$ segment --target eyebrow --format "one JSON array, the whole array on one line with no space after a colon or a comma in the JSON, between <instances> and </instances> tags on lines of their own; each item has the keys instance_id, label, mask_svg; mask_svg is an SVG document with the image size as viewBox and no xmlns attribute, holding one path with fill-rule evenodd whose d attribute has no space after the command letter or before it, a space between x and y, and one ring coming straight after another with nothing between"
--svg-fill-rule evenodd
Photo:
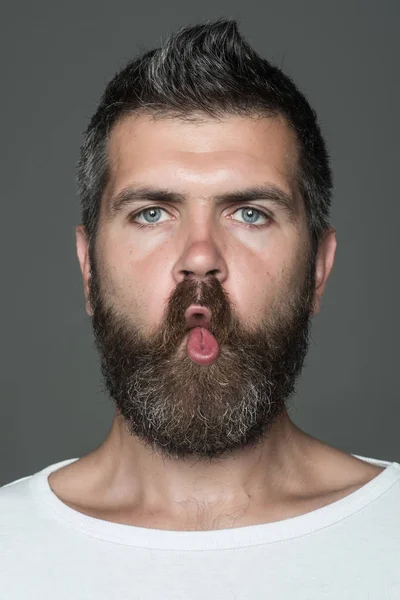
<instances>
[{"instance_id":1,"label":"eyebrow","mask_svg":"<svg viewBox=\"0 0 400 600\"><path fill-rule=\"evenodd\" d=\"M274 204L277 208L282 210L294 225L298 219L298 208L295 199L279 188L273 185L269 184L225 193L213 197L214 202L217 206L226 203L244 203L257 200L266 200ZM130 186L122 190L108 201L108 221L112 220L118 212L122 211L124 207L128 206L140 201L149 200L155 202L166 202L178 204L183 204L188 201L187 197L179 193L165 189L146 186L134 187Z\"/></svg>"}]
</instances>

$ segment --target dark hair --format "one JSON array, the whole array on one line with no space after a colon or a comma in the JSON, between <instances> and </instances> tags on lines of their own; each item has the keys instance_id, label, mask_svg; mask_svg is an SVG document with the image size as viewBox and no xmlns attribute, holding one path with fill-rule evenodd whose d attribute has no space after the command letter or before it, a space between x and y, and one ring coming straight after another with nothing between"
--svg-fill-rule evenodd
<instances>
[{"instance_id":1,"label":"dark hair","mask_svg":"<svg viewBox=\"0 0 400 600\"><path fill-rule=\"evenodd\" d=\"M283 116L296 133L299 144L298 184L305 204L312 247L315 253L322 234L328 228L331 199L332 179L328 155L315 112L290 78L256 53L240 34L235 20L219 19L212 22L181 28L170 36L161 47L150 51L132 61L113 78L106 88L99 105L91 120L82 145L77 178L82 207L82 219L92 252L94 247L102 196L108 180L107 140L111 129L116 122L129 113L147 113L159 117L195 118L198 113L218 119L231 114L250 116Z\"/></svg>"}]
</instances>

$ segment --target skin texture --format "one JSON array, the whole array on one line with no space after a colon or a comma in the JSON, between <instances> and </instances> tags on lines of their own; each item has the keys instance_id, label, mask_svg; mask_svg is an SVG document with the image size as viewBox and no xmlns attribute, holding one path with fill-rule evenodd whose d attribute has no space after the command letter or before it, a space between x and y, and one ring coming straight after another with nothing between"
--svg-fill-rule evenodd
<instances>
[{"instance_id":1,"label":"skin texture","mask_svg":"<svg viewBox=\"0 0 400 600\"><path fill-rule=\"evenodd\" d=\"M87 313L91 316L109 390L118 407L109 436L97 450L49 476L51 488L65 503L86 514L112 521L162 529L191 530L241 526L288 518L313 510L347 495L377 475L381 470L325 444L300 430L289 418L286 402L301 371L306 350L309 319L318 312L336 252L336 231L331 227L322 238L311 277L305 207L296 185L297 146L295 136L282 119L255 119L232 116L219 121L204 118L196 123L164 118L157 120L143 115L127 117L113 128L109 140L110 179L102 201L94 264L90 265L88 244L83 226L76 227L78 257L83 277ZM202 367L189 359L185 347L184 309L201 298L213 313L211 330L220 344L221 354L214 364ZM268 183L293 198L296 209L292 216L269 200L216 204L215 196ZM138 185L164 188L185 196L185 203L142 200L111 214L112 200L124 189ZM265 227L246 228L250 216ZM267 212L270 218L246 211L245 207ZM151 224L151 217L157 224L141 229L133 223ZM138 213L153 206L161 210ZM283 361L286 378L279 375Z\"/></svg>"}]
</instances>

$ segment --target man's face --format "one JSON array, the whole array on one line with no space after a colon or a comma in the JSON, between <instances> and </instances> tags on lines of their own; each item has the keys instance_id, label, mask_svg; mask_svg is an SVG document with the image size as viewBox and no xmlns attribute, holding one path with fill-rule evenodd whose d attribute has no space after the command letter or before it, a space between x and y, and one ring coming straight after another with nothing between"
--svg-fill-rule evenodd
<instances>
[{"instance_id":1,"label":"man's face","mask_svg":"<svg viewBox=\"0 0 400 600\"><path fill-rule=\"evenodd\" d=\"M144 115L127 117L113 128L109 141L110 179L102 201L94 264L89 282L90 311L107 387L131 433L166 456L207 460L260 442L286 408L286 401L293 391L307 351L310 320L313 312L315 284L304 205L296 185L297 148L294 134L281 119L255 119L236 117L197 123L168 119L154 120ZM192 303L209 308L212 316L209 329L219 344L220 352L213 364L199 365L189 357L186 347L188 328L183 314ZM226 195L258 187L280 192L293 207L262 197L236 202ZM160 194L145 198L136 191L143 187L171 192L177 196Z\"/></svg>"}]
</instances>

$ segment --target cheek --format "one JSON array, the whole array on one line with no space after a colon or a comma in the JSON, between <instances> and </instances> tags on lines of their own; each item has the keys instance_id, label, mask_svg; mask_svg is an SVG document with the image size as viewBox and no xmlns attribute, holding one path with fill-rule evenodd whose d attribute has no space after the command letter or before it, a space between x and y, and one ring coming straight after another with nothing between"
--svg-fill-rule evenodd
<instances>
[{"instance_id":1,"label":"cheek","mask_svg":"<svg viewBox=\"0 0 400 600\"><path fill-rule=\"evenodd\" d=\"M259 324L261 318L272 304L281 287L282 276L281 269L275 261L266 259L260 260L259 257L256 261L253 255L253 259L239 264L236 262L234 269L230 273L228 290L232 301L236 306L232 307L237 311L239 318L250 326Z\"/></svg>"},{"instance_id":2,"label":"cheek","mask_svg":"<svg viewBox=\"0 0 400 600\"><path fill-rule=\"evenodd\" d=\"M106 253L107 257L105 264L107 287L110 300L114 306L118 305L121 310L127 313L132 313L136 321L151 322L159 322L162 317L164 305L171 290L171 258L164 252L151 253L140 250L129 244L114 244L108 246Z\"/></svg>"},{"instance_id":3,"label":"cheek","mask_svg":"<svg viewBox=\"0 0 400 600\"><path fill-rule=\"evenodd\" d=\"M292 282L298 276L300 266L299 262L300 253L299 246L287 240L276 241L262 252L250 252L243 256L243 260L237 260L233 261L230 273L230 289L232 298L237 304L238 315L249 324L256 324L269 308L280 304L280 297L287 295L292 288Z\"/></svg>"}]
</instances>

